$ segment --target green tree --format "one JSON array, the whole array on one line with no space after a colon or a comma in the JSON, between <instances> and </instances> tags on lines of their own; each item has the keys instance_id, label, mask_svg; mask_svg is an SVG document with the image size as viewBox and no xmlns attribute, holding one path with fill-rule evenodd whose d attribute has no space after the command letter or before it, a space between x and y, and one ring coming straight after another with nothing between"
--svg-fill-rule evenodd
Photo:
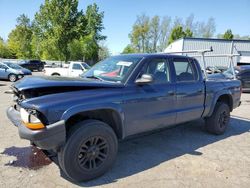
<instances>
[{"instance_id":1,"label":"green tree","mask_svg":"<svg viewBox=\"0 0 250 188\"><path fill-rule=\"evenodd\" d=\"M83 60L84 60L83 49L83 41L79 39L74 39L68 46L70 53L70 59L74 61Z\"/></svg>"},{"instance_id":2,"label":"green tree","mask_svg":"<svg viewBox=\"0 0 250 188\"><path fill-rule=\"evenodd\" d=\"M186 36L186 34L183 30L182 26L175 26L177 27L173 28L169 37L168 44L170 44L176 40L182 38Z\"/></svg>"},{"instance_id":3,"label":"green tree","mask_svg":"<svg viewBox=\"0 0 250 188\"><path fill-rule=\"evenodd\" d=\"M123 50L122 54L127 54L136 53L137 52L135 48L134 49L131 45L127 45Z\"/></svg>"},{"instance_id":4,"label":"green tree","mask_svg":"<svg viewBox=\"0 0 250 188\"><path fill-rule=\"evenodd\" d=\"M231 40L235 37L234 36L231 29L229 29L224 33L223 38L224 39Z\"/></svg>"},{"instance_id":5,"label":"green tree","mask_svg":"<svg viewBox=\"0 0 250 188\"><path fill-rule=\"evenodd\" d=\"M0 58L12 58L12 55L10 51L7 46L7 45L1 37L0 38Z\"/></svg>"},{"instance_id":6,"label":"green tree","mask_svg":"<svg viewBox=\"0 0 250 188\"><path fill-rule=\"evenodd\" d=\"M97 43L94 39L94 35L91 34L86 36L81 39L82 43L83 44L82 49L84 60L88 62L91 65L97 62L98 60L98 55L99 47Z\"/></svg>"},{"instance_id":7,"label":"green tree","mask_svg":"<svg viewBox=\"0 0 250 188\"><path fill-rule=\"evenodd\" d=\"M137 16L137 19L133 26L131 33L130 32L129 37L131 42L131 46L132 45L134 49L135 48L137 52L143 52L141 53L148 52L149 50L149 40L150 22L150 18L144 14Z\"/></svg>"},{"instance_id":8,"label":"green tree","mask_svg":"<svg viewBox=\"0 0 250 188\"><path fill-rule=\"evenodd\" d=\"M15 55L18 58L31 58L32 56L31 42L32 38L32 29L31 25L30 20L26 15L22 14L17 19L17 24L15 28L10 33L8 37L8 48L10 49L11 53Z\"/></svg>"},{"instance_id":9,"label":"green tree","mask_svg":"<svg viewBox=\"0 0 250 188\"><path fill-rule=\"evenodd\" d=\"M86 15L86 19L87 23L86 30L88 34L92 34L95 40L97 41L101 41L106 39L106 36L101 35L101 33L104 28L103 24L104 12L100 12L99 9L99 8L95 2L93 5L91 5L87 6Z\"/></svg>"},{"instance_id":10,"label":"green tree","mask_svg":"<svg viewBox=\"0 0 250 188\"><path fill-rule=\"evenodd\" d=\"M193 33L188 27L185 31L185 37L193 37Z\"/></svg>"},{"instance_id":11,"label":"green tree","mask_svg":"<svg viewBox=\"0 0 250 188\"><path fill-rule=\"evenodd\" d=\"M36 55L41 55L43 58L56 59L67 61L70 56L69 45L74 39L78 39L82 35L86 35L86 29L85 31L86 24L86 20L84 16L82 11L78 11L78 0L45 0L44 4L40 6L40 10L35 14L34 27L34 37L32 41L33 43L33 49Z\"/></svg>"},{"instance_id":12,"label":"green tree","mask_svg":"<svg viewBox=\"0 0 250 188\"><path fill-rule=\"evenodd\" d=\"M87 21L86 31L88 35L83 37L82 36L83 44L83 54L86 60L92 62L97 62L99 58L98 56L101 49L100 50L99 43L107 38L106 37L106 36L101 35L102 30L104 29L103 22L104 12L100 12L98 7L97 4L94 3L93 5L89 5L87 8L86 13L86 23Z\"/></svg>"}]
</instances>

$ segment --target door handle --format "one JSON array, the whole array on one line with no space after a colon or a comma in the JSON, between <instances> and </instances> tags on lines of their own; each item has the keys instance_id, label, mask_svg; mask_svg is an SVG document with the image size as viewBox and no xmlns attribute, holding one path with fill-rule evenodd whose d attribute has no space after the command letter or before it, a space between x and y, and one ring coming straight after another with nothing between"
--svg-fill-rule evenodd
<instances>
[{"instance_id":1,"label":"door handle","mask_svg":"<svg viewBox=\"0 0 250 188\"><path fill-rule=\"evenodd\" d=\"M199 93L203 93L201 92L204 90L200 89L198 91Z\"/></svg>"}]
</instances>

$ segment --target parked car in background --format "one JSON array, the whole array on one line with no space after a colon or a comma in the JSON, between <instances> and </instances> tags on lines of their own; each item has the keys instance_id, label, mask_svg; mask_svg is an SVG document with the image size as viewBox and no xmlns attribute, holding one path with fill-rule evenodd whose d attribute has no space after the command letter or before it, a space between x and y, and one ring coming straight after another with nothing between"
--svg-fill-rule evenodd
<instances>
[{"instance_id":1,"label":"parked car in background","mask_svg":"<svg viewBox=\"0 0 250 188\"><path fill-rule=\"evenodd\" d=\"M242 90L245 91L250 91L250 65L244 65L240 66L234 67L235 75L236 73L236 78L241 81L242 85ZM218 79L233 79L233 76L232 69L230 68L225 71L224 72L211 75L209 75L209 78Z\"/></svg>"},{"instance_id":2,"label":"parked car in background","mask_svg":"<svg viewBox=\"0 0 250 188\"><path fill-rule=\"evenodd\" d=\"M62 67L54 68L46 68L44 69L45 75L50 76L59 76L74 77L78 77L89 69L90 69L90 67L87 63L83 62L75 62L71 61L68 67L60 68Z\"/></svg>"},{"instance_id":3,"label":"parked car in background","mask_svg":"<svg viewBox=\"0 0 250 188\"><path fill-rule=\"evenodd\" d=\"M32 71L36 70L41 72L42 70L43 72L44 66L46 63L42 61L38 60L23 60L19 62L19 65Z\"/></svg>"},{"instance_id":4,"label":"parked car in background","mask_svg":"<svg viewBox=\"0 0 250 188\"><path fill-rule=\"evenodd\" d=\"M7 79L11 81L12 82L14 82L23 77L27 75L31 75L32 74L30 70L24 68L14 63L8 62L0 62L0 79Z\"/></svg>"},{"instance_id":5,"label":"parked car in background","mask_svg":"<svg viewBox=\"0 0 250 188\"><path fill-rule=\"evenodd\" d=\"M241 81L242 85L243 92L244 91L250 91L250 65L244 65L239 67L239 71L236 76L237 79Z\"/></svg>"}]
</instances>

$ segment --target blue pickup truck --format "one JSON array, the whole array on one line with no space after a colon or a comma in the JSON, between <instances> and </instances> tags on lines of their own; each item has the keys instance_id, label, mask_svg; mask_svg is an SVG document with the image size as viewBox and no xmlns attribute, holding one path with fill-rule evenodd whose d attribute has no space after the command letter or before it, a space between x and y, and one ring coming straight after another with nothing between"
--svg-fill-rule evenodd
<instances>
[{"instance_id":1,"label":"blue pickup truck","mask_svg":"<svg viewBox=\"0 0 250 188\"><path fill-rule=\"evenodd\" d=\"M116 157L118 146L118 141L142 133L160 129L201 118L205 119L205 126L208 132L219 135L224 133L229 124L230 112L240 105L241 89L241 81L225 79L213 80L205 79L203 73L197 60L193 58L184 56L161 54L131 54L111 57L97 64L84 74L82 78L46 77L27 77L15 83L11 87L14 98L14 104L7 111L8 118L18 127L20 137L31 141L32 144L44 150L56 153L61 169L72 179L78 181L86 181L102 175L111 167Z\"/></svg>"}]
</instances>

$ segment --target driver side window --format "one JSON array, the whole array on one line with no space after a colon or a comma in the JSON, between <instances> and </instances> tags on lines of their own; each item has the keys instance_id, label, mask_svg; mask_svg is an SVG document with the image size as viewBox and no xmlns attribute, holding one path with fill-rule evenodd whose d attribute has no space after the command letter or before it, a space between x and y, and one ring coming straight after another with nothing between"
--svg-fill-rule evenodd
<instances>
[{"instance_id":1,"label":"driver side window","mask_svg":"<svg viewBox=\"0 0 250 188\"><path fill-rule=\"evenodd\" d=\"M153 83L166 83L170 82L169 66L167 61L165 60L167 59L154 59L149 62L150 63L145 64L143 68L141 74L140 72L140 76L142 76L142 74L149 74L153 76Z\"/></svg>"}]
</instances>

